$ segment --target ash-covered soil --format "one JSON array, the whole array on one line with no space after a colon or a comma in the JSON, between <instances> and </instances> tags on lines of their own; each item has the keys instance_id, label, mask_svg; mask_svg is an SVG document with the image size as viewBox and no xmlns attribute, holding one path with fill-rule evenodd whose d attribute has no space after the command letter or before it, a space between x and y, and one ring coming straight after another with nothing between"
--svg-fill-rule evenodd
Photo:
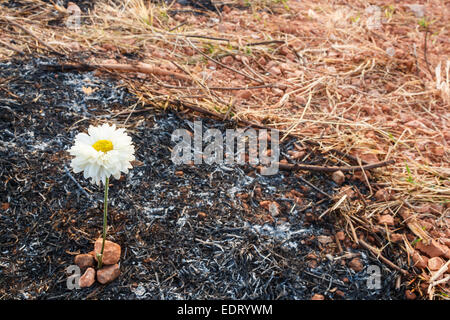
<instances>
[{"instance_id":1,"label":"ash-covered soil","mask_svg":"<svg viewBox=\"0 0 450 320\"><path fill-rule=\"evenodd\" d=\"M192 127L193 117L172 113L164 113L139 106L132 115L124 111L136 102L118 82L94 76L92 72L80 73L45 72L40 65L52 62L35 59L25 62L17 60L0 64L0 189L0 299L309 299L316 293L332 299L402 299L404 288L394 289L398 273L388 269L373 258L366 251L353 248L348 241L342 243L345 252L338 252L334 241L324 244L323 239L335 239L334 218L331 214L318 221L318 217L332 202L300 181L294 172L281 172L273 176L262 176L249 166L190 165L175 166L170 158L172 148L171 135L175 129ZM70 157L66 151L72 144L76 134L103 121L126 123L137 149L136 154L138 165L119 181L111 180L108 238L122 245L121 276L109 285L94 284L91 288L68 290L66 268L71 265L75 254L89 252L102 229L102 190L69 170ZM330 195L339 188L327 175L313 173L302 176ZM371 265L379 266L381 271L381 289L369 289L367 269ZM357 273L348 266L349 258L341 258L347 251L360 258L364 268ZM224 132L235 124L203 119L204 126L217 128ZM276 213L261 206L261 201L274 201L280 206ZM311 153L307 159L308 163L321 164L322 156ZM294 148L294 141L288 139L282 147L282 155ZM287 196L293 189L298 201ZM364 193L363 185L355 184Z\"/></svg>"}]
</instances>

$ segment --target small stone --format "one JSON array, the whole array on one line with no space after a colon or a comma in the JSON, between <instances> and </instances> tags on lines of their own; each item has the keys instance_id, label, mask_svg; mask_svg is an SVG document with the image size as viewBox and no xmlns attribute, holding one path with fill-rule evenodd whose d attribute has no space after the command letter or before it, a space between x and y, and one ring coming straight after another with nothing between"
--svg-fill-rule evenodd
<instances>
[{"instance_id":1,"label":"small stone","mask_svg":"<svg viewBox=\"0 0 450 320\"><path fill-rule=\"evenodd\" d=\"M246 100L252 97L252 92L249 90L246 90L242 91L239 95L240 98Z\"/></svg>"},{"instance_id":2,"label":"small stone","mask_svg":"<svg viewBox=\"0 0 450 320\"><path fill-rule=\"evenodd\" d=\"M326 298L322 295L318 294L314 294L311 299L312 300L323 300Z\"/></svg>"},{"instance_id":3,"label":"small stone","mask_svg":"<svg viewBox=\"0 0 450 320\"><path fill-rule=\"evenodd\" d=\"M342 195L346 194L349 200L350 199L354 199L356 197L356 193L353 188L354 187L350 186L346 185L348 186L342 186L339 191L340 194Z\"/></svg>"},{"instance_id":4,"label":"small stone","mask_svg":"<svg viewBox=\"0 0 450 320\"><path fill-rule=\"evenodd\" d=\"M439 257L433 257L428 260L428 268L432 271L436 271L440 269L444 264L444 260Z\"/></svg>"},{"instance_id":5,"label":"small stone","mask_svg":"<svg viewBox=\"0 0 450 320\"><path fill-rule=\"evenodd\" d=\"M142 297L146 292L146 289L141 285L137 286L134 290L131 291L138 297Z\"/></svg>"},{"instance_id":6,"label":"small stone","mask_svg":"<svg viewBox=\"0 0 450 320\"><path fill-rule=\"evenodd\" d=\"M377 201L389 201L390 199L390 193L385 189L380 189L375 193L375 197Z\"/></svg>"},{"instance_id":7,"label":"small stone","mask_svg":"<svg viewBox=\"0 0 450 320\"><path fill-rule=\"evenodd\" d=\"M429 285L430 284L426 282L428 281L424 281L419 285L422 290L426 291L428 289Z\"/></svg>"},{"instance_id":8,"label":"small stone","mask_svg":"<svg viewBox=\"0 0 450 320\"><path fill-rule=\"evenodd\" d=\"M285 56L290 53L290 49L286 46L282 46L284 47L281 47L279 51L280 51L281 54Z\"/></svg>"},{"instance_id":9,"label":"small stone","mask_svg":"<svg viewBox=\"0 0 450 320\"><path fill-rule=\"evenodd\" d=\"M225 5L222 7L222 13L223 11L226 15L227 14L231 12L231 8L229 6Z\"/></svg>"},{"instance_id":10,"label":"small stone","mask_svg":"<svg viewBox=\"0 0 450 320\"><path fill-rule=\"evenodd\" d=\"M332 237L323 235L321 235L317 237L317 240L323 245L325 245L329 243L332 243L333 241Z\"/></svg>"},{"instance_id":11,"label":"small stone","mask_svg":"<svg viewBox=\"0 0 450 320\"><path fill-rule=\"evenodd\" d=\"M105 265L113 265L117 263L119 261L121 253L121 246L111 241L106 240L105 243L103 256L102 263ZM103 239L102 238L98 238L95 243L94 246L95 256L95 260L98 261L97 257L98 256L96 255L101 253Z\"/></svg>"},{"instance_id":12,"label":"small stone","mask_svg":"<svg viewBox=\"0 0 450 320\"><path fill-rule=\"evenodd\" d=\"M339 170L334 172L333 172L332 176L332 180L339 185L341 185L345 180L345 176L343 172Z\"/></svg>"},{"instance_id":13,"label":"small stone","mask_svg":"<svg viewBox=\"0 0 450 320\"><path fill-rule=\"evenodd\" d=\"M381 108L384 113L388 113L389 114L391 110L391 106L387 105L383 105Z\"/></svg>"},{"instance_id":14,"label":"small stone","mask_svg":"<svg viewBox=\"0 0 450 320\"><path fill-rule=\"evenodd\" d=\"M94 265L94 257L90 254L77 254L74 259L74 263L82 269L95 266Z\"/></svg>"},{"instance_id":15,"label":"small stone","mask_svg":"<svg viewBox=\"0 0 450 320\"><path fill-rule=\"evenodd\" d=\"M416 246L416 249L427 255L427 256L431 258L436 257L443 256L449 253L449 249L446 245L441 244L435 240L431 240L430 244L424 244L423 241L419 241Z\"/></svg>"},{"instance_id":16,"label":"small stone","mask_svg":"<svg viewBox=\"0 0 450 320\"><path fill-rule=\"evenodd\" d=\"M413 255L412 253L412 257L414 264L414 266L420 268L426 268L428 264L428 258L419 254L417 251L414 251Z\"/></svg>"},{"instance_id":17,"label":"small stone","mask_svg":"<svg viewBox=\"0 0 450 320\"><path fill-rule=\"evenodd\" d=\"M392 234L391 234L390 238L392 242L397 243L402 241L403 240L403 236L400 234L394 233Z\"/></svg>"},{"instance_id":18,"label":"small stone","mask_svg":"<svg viewBox=\"0 0 450 320\"><path fill-rule=\"evenodd\" d=\"M90 287L95 281L95 269L91 267L89 267L85 272L79 279L79 284L81 288L88 287Z\"/></svg>"},{"instance_id":19,"label":"small stone","mask_svg":"<svg viewBox=\"0 0 450 320\"><path fill-rule=\"evenodd\" d=\"M281 72L280 68L279 68L275 66L271 67L268 71L270 74L275 75L280 75L281 73Z\"/></svg>"},{"instance_id":20,"label":"small stone","mask_svg":"<svg viewBox=\"0 0 450 320\"><path fill-rule=\"evenodd\" d=\"M446 246L450 246L450 238L442 237L441 240ZM440 234L444 234L443 232Z\"/></svg>"},{"instance_id":21,"label":"small stone","mask_svg":"<svg viewBox=\"0 0 450 320\"><path fill-rule=\"evenodd\" d=\"M208 215L204 212L198 212L198 217L202 218L206 218L207 216Z\"/></svg>"},{"instance_id":22,"label":"small stone","mask_svg":"<svg viewBox=\"0 0 450 320\"><path fill-rule=\"evenodd\" d=\"M291 155L291 159L302 159L306 154L306 152L304 151L293 151Z\"/></svg>"},{"instance_id":23,"label":"small stone","mask_svg":"<svg viewBox=\"0 0 450 320\"><path fill-rule=\"evenodd\" d=\"M311 252L307 254L306 259L309 260L316 260L318 259L317 255L313 252Z\"/></svg>"},{"instance_id":24,"label":"small stone","mask_svg":"<svg viewBox=\"0 0 450 320\"><path fill-rule=\"evenodd\" d=\"M417 298L416 293L415 295L412 291L411 293L411 290L406 290L405 292L405 296L407 300L415 300Z\"/></svg>"},{"instance_id":25,"label":"small stone","mask_svg":"<svg viewBox=\"0 0 450 320\"><path fill-rule=\"evenodd\" d=\"M365 182L367 176L367 179L370 179L371 175L370 176L370 172L365 172L365 174L364 175L363 171L358 171L352 174L352 180L357 181Z\"/></svg>"},{"instance_id":26,"label":"small stone","mask_svg":"<svg viewBox=\"0 0 450 320\"><path fill-rule=\"evenodd\" d=\"M308 261L307 262L307 266L312 269L313 269L317 268L318 264L317 260L310 260Z\"/></svg>"},{"instance_id":27,"label":"small stone","mask_svg":"<svg viewBox=\"0 0 450 320\"><path fill-rule=\"evenodd\" d=\"M230 56L227 56L223 58L222 58L221 62L226 65L230 65L234 62L234 58L233 57L229 55Z\"/></svg>"},{"instance_id":28,"label":"small stone","mask_svg":"<svg viewBox=\"0 0 450 320\"><path fill-rule=\"evenodd\" d=\"M264 201L260 201L260 203L259 203L261 207L267 210L273 214L274 212L277 215L280 208L279 209L279 205L277 202L268 200L262 200Z\"/></svg>"},{"instance_id":29,"label":"small stone","mask_svg":"<svg viewBox=\"0 0 450 320\"><path fill-rule=\"evenodd\" d=\"M286 56L287 59L293 61L295 61L296 57L293 53L288 53Z\"/></svg>"},{"instance_id":30,"label":"small stone","mask_svg":"<svg viewBox=\"0 0 450 320\"><path fill-rule=\"evenodd\" d=\"M278 88L272 88L272 93L276 96L280 96L284 95L284 91Z\"/></svg>"},{"instance_id":31,"label":"small stone","mask_svg":"<svg viewBox=\"0 0 450 320\"><path fill-rule=\"evenodd\" d=\"M101 284L105 284L111 282L117 278L120 274L119 264L116 264L112 265L106 266L101 269L97 271L97 281L101 283Z\"/></svg>"},{"instance_id":32,"label":"small stone","mask_svg":"<svg viewBox=\"0 0 450 320\"><path fill-rule=\"evenodd\" d=\"M384 225L385 224L389 226L393 226L394 224L394 220L392 216L390 215L381 215L378 220L378 222L380 225Z\"/></svg>"},{"instance_id":33,"label":"small stone","mask_svg":"<svg viewBox=\"0 0 450 320\"><path fill-rule=\"evenodd\" d=\"M267 63L266 59L263 57L262 57L258 59L257 62L259 64L263 66L265 66Z\"/></svg>"},{"instance_id":34,"label":"small stone","mask_svg":"<svg viewBox=\"0 0 450 320\"><path fill-rule=\"evenodd\" d=\"M355 258L351 260L348 265L352 269L356 272L359 272L363 270L363 265L360 259L359 258Z\"/></svg>"},{"instance_id":35,"label":"small stone","mask_svg":"<svg viewBox=\"0 0 450 320\"><path fill-rule=\"evenodd\" d=\"M445 154L445 148L442 146L435 146L433 149L433 154L437 157L443 157Z\"/></svg>"},{"instance_id":36,"label":"small stone","mask_svg":"<svg viewBox=\"0 0 450 320\"><path fill-rule=\"evenodd\" d=\"M188 47L186 47L182 50L184 50L185 54L189 56L192 56L196 53L195 52L192 48ZM155 54L154 52L153 54Z\"/></svg>"},{"instance_id":37,"label":"small stone","mask_svg":"<svg viewBox=\"0 0 450 320\"><path fill-rule=\"evenodd\" d=\"M338 231L336 234L336 238L341 241L344 241L345 239L345 233L342 231Z\"/></svg>"},{"instance_id":38,"label":"small stone","mask_svg":"<svg viewBox=\"0 0 450 320\"><path fill-rule=\"evenodd\" d=\"M335 294L341 297L342 298L346 297L345 296L345 293L344 292L340 290L336 290Z\"/></svg>"},{"instance_id":39,"label":"small stone","mask_svg":"<svg viewBox=\"0 0 450 320\"><path fill-rule=\"evenodd\" d=\"M266 70L270 70L270 68L274 67L272 66L277 66L279 63L276 61L272 60L268 62L265 67L266 67Z\"/></svg>"},{"instance_id":40,"label":"small stone","mask_svg":"<svg viewBox=\"0 0 450 320\"><path fill-rule=\"evenodd\" d=\"M279 214L279 207L278 203L274 202L272 202L269 206L269 212L270 212L272 216L278 216Z\"/></svg>"},{"instance_id":41,"label":"small stone","mask_svg":"<svg viewBox=\"0 0 450 320\"><path fill-rule=\"evenodd\" d=\"M298 104L303 105L305 105L307 102L306 98L301 95L297 95L295 98L295 102Z\"/></svg>"}]
</instances>

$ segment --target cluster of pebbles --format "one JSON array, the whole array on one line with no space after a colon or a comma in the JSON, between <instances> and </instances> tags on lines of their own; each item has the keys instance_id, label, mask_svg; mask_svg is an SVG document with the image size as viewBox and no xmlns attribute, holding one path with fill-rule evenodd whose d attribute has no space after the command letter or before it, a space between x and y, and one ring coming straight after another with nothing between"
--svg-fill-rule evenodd
<instances>
[{"instance_id":1,"label":"cluster of pebbles","mask_svg":"<svg viewBox=\"0 0 450 320\"><path fill-rule=\"evenodd\" d=\"M120 274L120 268L118 263L120 259L121 252L121 248L118 244L108 240L105 241L102 263L103 264L102 268L96 270L95 267L98 261L98 256L101 252L103 238L98 238L94 245L94 250L86 254L79 254L75 256L74 263L84 271L83 275L79 279L79 286L83 288L92 286L96 280L103 285L111 282L117 278Z\"/></svg>"}]
</instances>

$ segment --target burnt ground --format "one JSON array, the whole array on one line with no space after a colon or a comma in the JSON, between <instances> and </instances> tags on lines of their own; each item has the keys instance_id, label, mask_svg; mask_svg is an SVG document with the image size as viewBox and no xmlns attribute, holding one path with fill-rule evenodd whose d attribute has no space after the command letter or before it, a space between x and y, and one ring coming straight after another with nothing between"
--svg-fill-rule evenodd
<instances>
[{"instance_id":1,"label":"burnt ground","mask_svg":"<svg viewBox=\"0 0 450 320\"><path fill-rule=\"evenodd\" d=\"M0 151L1 171L0 186L0 299L310 299L316 292L330 299L403 299L405 286L394 289L398 272L386 268L366 251L354 248L344 241L344 251L353 253L361 259L365 268L357 273L347 266L349 259L332 259L341 256L334 242L325 245L317 240L322 236L335 236L335 216L327 215L321 220L316 219L332 202L306 185L292 172L281 172L273 176L262 176L249 166L188 165L176 166L171 162L171 134L176 128L191 128L193 117L182 114L152 110L147 107L138 107L128 120L128 129L137 148L136 156L140 163L123 179L111 182L108 238L122 245L121 276L109 285L95 284L91 287L79 290L67 290L65 268L71 265L75 254L90 252L102 228L102 190L86 181L81 174L75 175L66 170L71 160L66 150L73 144L75 135L93 124L106 120L123 124L129 114L116 115L135 103L134 98L114 80L96 77L92 72L78 73L56 73L43 70L40 65L52 62L35 58L28 61L14 60L0 64ZM331 196L339 188L326 174L310 173L302 176ZM374 264L381 268L382 287L377 290L367 287L367 267ZM203 125L223 130L234 127L233 123L203 119ZM266 200L276 201L280 206L278 215L274 216L259 203ZM285 195L294 189L301 195L302 204L296 203ZM321 155L310 153L307 163L323 164ZM282 155L295 147L291 139L282 145ZM364 194L364 186L351 181Z\"/></svg>"}]
</instances>

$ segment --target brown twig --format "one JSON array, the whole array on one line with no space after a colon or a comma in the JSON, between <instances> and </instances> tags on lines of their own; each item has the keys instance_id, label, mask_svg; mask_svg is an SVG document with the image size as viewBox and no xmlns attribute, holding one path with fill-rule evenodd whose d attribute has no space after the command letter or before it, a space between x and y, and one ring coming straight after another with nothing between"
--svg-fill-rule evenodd
<instances>
[{"instance_id":1,"label":"brown twig","mask_svg":"<svg viewBox=\"0 0 450 320\"><path fill-rule=\"evenodd\" d=\"M179 28L187 23L187 21L183 22L174 27L170 29L169 28L169 32L171 32Z\"/></svg>"},{"instance_id":2,"label":"brown twig","mask_svg":"<svg viewBox=\"0 0 450 320\"><path fill-rule=\"evenodd\" d=\"M97 64L93 66L96 68L102 68L122 72L138 72L146 74L153 74L163 76L170 76L181 80L188 81L192 81L191 77L178 73L170 71L165 70L151 65L139 62L135 65L125 64Z\"/></svg>"},{"instance_id":3,"label":"brown twig","mask_svg":"<svg viewBox=\"0 0 450 320\"><path fill-rule=\"evenodd\" d=\"M225 38L214 37L208 36L199 35L185 34L181 34L167 33L167 35L179 36L187 38L194 38L212 40L219 41L230 42L230 40Z\"/></svg>"},{"instance_id":4,"label":"brown twig","mask_svg":"<svg viewBox=\"0 0 450 320\"><path fill-rule=\"evenodd\" d=\"M428 26L425 27L424 45L424 58L426 65L427 69L432 76L433 73L431 71L427 56L427 37L429 30Z\"/></svg>"},{"instance_id":5,"label":"brown twig","mask_svg":"<svg viewBox=\"0 0 450 320\"><path fill-rule=\"evenodd\" d=\"M369 189L370 195L370 197L373 193L372 188L369 181L361 162L360 158L358 158L358 164L360 167L364 177L366 183Z\"/></svg>"},{"instance_id":6,"label":"brown twig","mask_svg":"<svg viewBox=\"0 0 450 320\"><path fill-rule=\"evenodd\" d=\"M409 274L408 273L407 271L403 269L396 265L392 262L383 256L381 254L379 250L371 246L363 240L361 239L359 239L359 243L365 248L369 250L373 254L383 262L388 265L392 268L400 272L405 275Z\"/></svg>"},{"instance_id":7,"label":"brown twig","mask_svg":"<svg viewBox=\"0 0 450 320\"><path fill-rule=\"evenodd\" d=\"M281 40L268 40L270 41L265 41L250 43L246 44L246 46L253 46L269 44L277 43L278 44L283 44L287 41Z\"/></svg>"},{"instance_id":8,"label":"brown twig","mask_svg":"<svg viewBox=\"0 0 450 320\"><path fill-rule=\"evenodd\" d=\"M395 163L394 159L385 161L369 164L362 166L353 166L331 167L319 166L311 165L289 164L283 163L279 163L279 168L283 170L295 171L298 170L314 171L329 172L341 171L344 172L356 171L367 170L381 167L389 165Z\"/></svg>"},{"instance_id":9,"label":"brown twig","mask_svg":"<svg viewBox=\"0 0 450 320\"><path fill-rule=\"evenodd\" d=\"M91 71L97 69L102 69L111 70L119 72L133 72L156 75L165 76L170 76L182 80L192 82L191 77L178 73L166 70L144 63L140 62L136 64L67 64L45 65L41 66L46 70L59 71L70 71L74 70L81 71Z\"/></svg>"},{"instance_id":10,"label":"brown twig","mask_svg":"<svg viewBox=\"0 0 450 320\"><path fill-rule=\"evenodd\" d=\"M332 197L313 184L307 180L300 176L297 176L298 179L309 186L323 195L330 199L332 199Z\"/></svg>"},{"instance_id":11,"label":"brown twig","mask_svg":"<svg viewBox=\"0 0 450 320\"><path fill-rule=\"evenodd\" d=\"M277 86L272 84L268 84L266 85L251 86L237 87L208 87L209 90L220 91L231 91L248 90L252 90L266 88L272 88ZM175 86L162 83L158 83L162 86L166 88L184 90L201 90L201 88L194 87L180 86Z\"/></svg>"}]
</instances>

